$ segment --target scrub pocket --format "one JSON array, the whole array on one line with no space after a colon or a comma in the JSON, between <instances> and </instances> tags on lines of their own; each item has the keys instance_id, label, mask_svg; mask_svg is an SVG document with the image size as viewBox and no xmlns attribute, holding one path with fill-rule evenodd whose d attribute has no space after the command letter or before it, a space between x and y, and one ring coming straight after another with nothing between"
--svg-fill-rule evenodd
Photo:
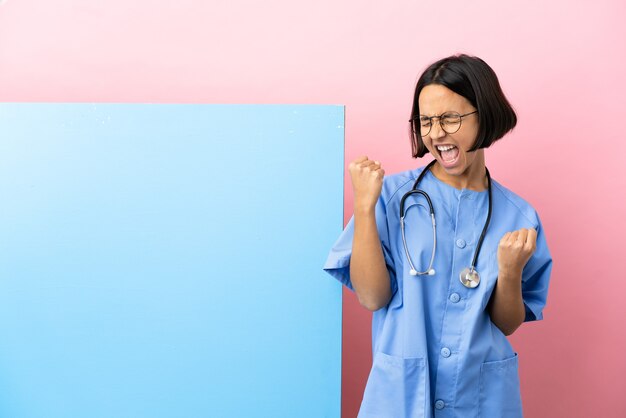
<instances>
[{"instance_id":1,"label":"scrub pocket","mask_svg":"<svg viewBox=\"0 0 626 418\"><path fill-rule=\"evenodd\" d=\"M426 381L425 362L424 358L405 358L389 355L378 351L374 356L373 364L365 390L358 418L396 418L400 417L411 418L425 418L426 398Z\"/></svg>"},{"instance_id":2,"label":"scrub pocket","mask_svg":"<svg viewBox=\"0 0 626 418\"><path fill-rule=\"evenodd\" d=\"M479 418L490 418L494 417L507 418L523 418L518 369L518 356L517 352L513 357L507 359L496 361L484 362L481 367L480 382L480 391Z\"/></svg>"}]
</instances>

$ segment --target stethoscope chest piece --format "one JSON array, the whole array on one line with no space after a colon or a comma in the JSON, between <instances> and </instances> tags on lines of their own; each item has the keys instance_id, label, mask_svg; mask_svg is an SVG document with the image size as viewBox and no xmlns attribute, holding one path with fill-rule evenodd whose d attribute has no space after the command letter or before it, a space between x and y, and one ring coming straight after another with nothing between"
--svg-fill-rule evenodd
<instances>
[{"instance_id":1,"label":"stethoscope chest piece","mask_svg":"<svg viewBox=\"0 0 626 418\"><path fill-rule=\"evenodd\" d=\"M469 288L475 288L479 285L480 281L480 275L475 269L471 269L467 267L461 271L460 276L460 280L463 285Z\"/></svg>"}]
</instances>

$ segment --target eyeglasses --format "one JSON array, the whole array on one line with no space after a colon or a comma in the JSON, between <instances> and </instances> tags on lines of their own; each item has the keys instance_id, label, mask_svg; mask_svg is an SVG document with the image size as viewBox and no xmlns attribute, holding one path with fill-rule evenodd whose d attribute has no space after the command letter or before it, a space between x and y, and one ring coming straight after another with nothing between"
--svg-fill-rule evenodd
<instances>
[{"instance_id":1,"label":"eyeglasses","mask_svg":"<svg viewBox=\"0 0 626 418\"><path fill-rule=\"evenodd\" d=\"M433 116L429 117L424 115L412 118L408 121L412 123L413 128L413 132L417 133L417 124L419 124L419 132L422 137L427 136L431 130L433 119L438 118L442 130L449 134L457 133L461 126L462 118L464 117L478 112L478 110L461 115L457 112L446 112L439 116Z\"/></svg>"}]
</instances>

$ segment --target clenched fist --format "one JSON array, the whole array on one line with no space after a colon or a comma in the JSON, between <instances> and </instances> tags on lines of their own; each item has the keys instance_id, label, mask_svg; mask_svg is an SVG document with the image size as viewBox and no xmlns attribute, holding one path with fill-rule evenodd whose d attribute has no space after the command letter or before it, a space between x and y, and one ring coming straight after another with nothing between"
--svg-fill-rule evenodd
<instances>
[{"instance_id":1,"label":"clenched fist","mask_svg":"<svg viewBox=\"0 0 626 418\"><path fill-rule=\"evenodd\" d=\"M503 276L513 275L513 277L521 277L522 271L524 267L536 249L536 243L537 233L535 229L527 229L523 228L516 231L508 232L503 236L499 243L497 255L499 271Z\"/></svg>"},{"instance_id":2,"label":"clenched fist","mask_svg":"<svg viewBox=\"0 0 626 418\"><path fill-rule=\"evenodd\" d=\"M358 158L349 164L349 170L352 182L354 194L354 205L355 211L360 210L373 210L381 193L383 181L384 173L380 162L369 160L366 155Z\"/></svg>"}]
</instances>

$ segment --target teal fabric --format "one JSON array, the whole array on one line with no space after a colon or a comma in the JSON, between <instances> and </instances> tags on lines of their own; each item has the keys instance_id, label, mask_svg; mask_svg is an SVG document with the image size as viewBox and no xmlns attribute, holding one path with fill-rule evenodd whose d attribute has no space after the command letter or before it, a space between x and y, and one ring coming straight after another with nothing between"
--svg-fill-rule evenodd
<instances>
[{"instance_id":1,"label":"teal fabric","mask_svg":"<svg viewBox=\"0 0 626 418\"><path fill-rule=\"evenodd\" d=\"M536 212L527 202L494 180L492 217L476 266L481 278L481 284L474 289L466 288L459 280L459 273L471 264L475 249L488 213L488 190L478 192L466 189L457 189L439 180L429 170L418 187L428 193L434 206L437 229L437 249L434 263L435 275L411 276L402 241L399 220L399 207L402 196L412 188L423 167L385 177L382 192L375 211L378 232L390 277L393 296L388 305L373 313L372 330L373 363L359 413L360 418L484 417L517 418L523 416L518 373L518 356L504 334L493 324L486 309L498 277L497 246L504 233L522 228L534 228L538 231L537 249L523 270L522 281L522 296L527 309L526 321L542 319L542 311L546 301L552 262L543 228ZM411 196L405 203L405 219L407 244L416 269L423 272L429 264L433 243L431 219L428 206L423 197ZM353 217L330 251L323 269L352 290L349 267L354 228Z\"/></svg>"}]
</instances>

